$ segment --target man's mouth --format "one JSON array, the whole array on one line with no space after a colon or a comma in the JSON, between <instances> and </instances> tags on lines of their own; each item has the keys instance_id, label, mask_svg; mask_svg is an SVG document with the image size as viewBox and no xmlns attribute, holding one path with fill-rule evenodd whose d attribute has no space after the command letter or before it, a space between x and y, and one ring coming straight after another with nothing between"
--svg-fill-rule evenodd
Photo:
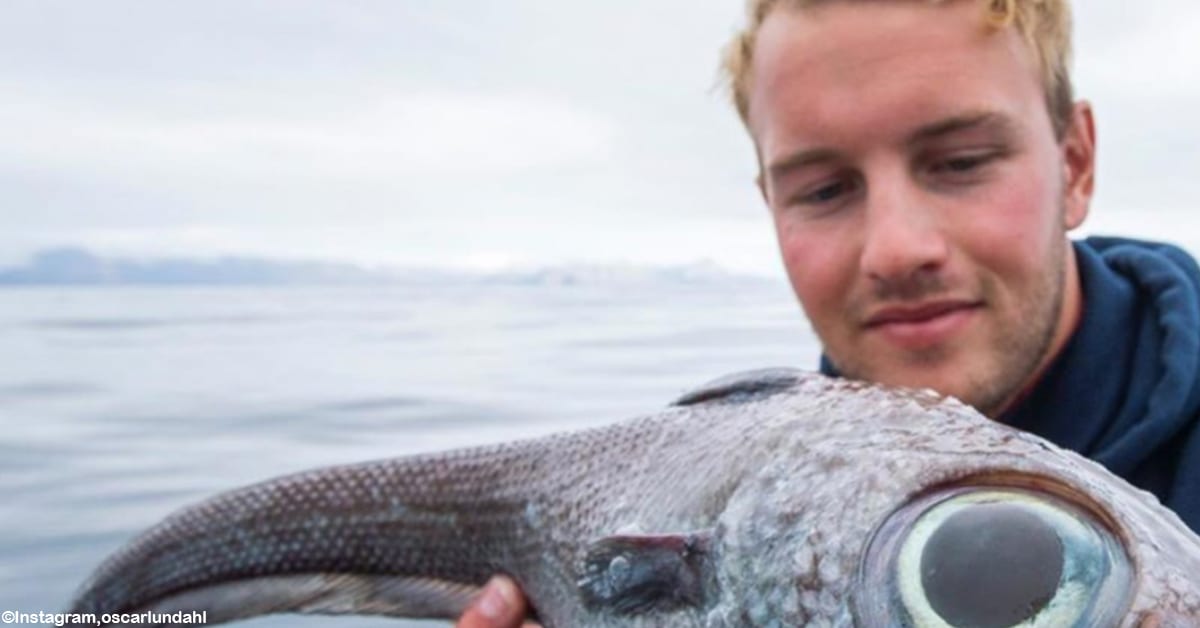
<instances>
[{"instance_id":1,"label":"man's mouth","mask_svg":"<svg viewBox=\"0 0 1200 628\"><path fill-rule=\"evenodd\" d=\"M964 327L982 306L982 302L962 300L941 300L908 305L901 305L882 307L871 313L864 326L868 332L880 334L889 343L908 349L918 349L927 348L947 340Z\"/></svg>"}]
</instances>

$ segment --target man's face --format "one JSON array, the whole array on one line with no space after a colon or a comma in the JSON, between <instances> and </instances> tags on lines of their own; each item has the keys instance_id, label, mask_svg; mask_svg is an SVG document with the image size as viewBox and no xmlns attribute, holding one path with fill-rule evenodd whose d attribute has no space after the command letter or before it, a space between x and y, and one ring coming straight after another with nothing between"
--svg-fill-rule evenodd
<instances>
[{"instance_id":1,"label":"man's face","mask_svg":"<svg viewBox=\"0 0 1200 628\"><path fill-rule=\"evenodd\" d=\"M1055 138L1033 54L1013 27L997 32L986 29L978 2L958 1L936 6L923 2L831 2L805 10L776 9L764 23L755 48L749 120L762 165L762 183L790 281L830 358L844 375L896 385L934 388L994 415L1026 385L1068 334L1077 309L1077 278L1064 232L1083 221L1091 188L1091 112L1077 108L1078 127L1063 143Z\"/></svg>"}]
</instances>

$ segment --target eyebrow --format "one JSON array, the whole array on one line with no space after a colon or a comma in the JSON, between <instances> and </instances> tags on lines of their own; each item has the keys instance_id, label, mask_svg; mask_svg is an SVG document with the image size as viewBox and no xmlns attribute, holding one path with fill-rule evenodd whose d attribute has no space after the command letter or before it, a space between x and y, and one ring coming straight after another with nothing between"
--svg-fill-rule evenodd
<instances>
[{"instance_id":1,"label":"eyebrow","mask_svg":"<svg viewBox=\"0 0 1200 628\"><path fill-rule=\"evenodd\" d=\"M906 146L911 147L960 132L980 128L993 129L996 133L1006 137L1014 131L1015 123L1011 118L996 112L985 111L957 115L925 125L912 132L905 141ZM841 156L840 152L831 148L816 148L796 152L783 158L768 166L766 170L770 179L777 179L790 172L809 165L834 161Z\"/></svg>"},{"instance_id":2,"label":"eyebrow","mask_svg":"<svg viewBox=\"0 0 1200 628\"><path fill-rule=\"evenodd\" d=\"M769 179L777 180L789 172L814 164L835 161L841 154L832 148L819 148L815 149L798 151L768 166L767 171Z\"/></svg>"},{"instance_id":3,"label":"eyebrow","mask_svg":"<svg viewBox=\"0 0 1200 628\"><path fill-rule=\"evenodd\" d=\"M953 116L922 127L913 132L905 142L907 146L912 146L967 130L982 128L990 129L998 133L1006 136L1012 132L1015 125L1010 117L994 112L980 112Z\"/></svg>"}]
</instances>

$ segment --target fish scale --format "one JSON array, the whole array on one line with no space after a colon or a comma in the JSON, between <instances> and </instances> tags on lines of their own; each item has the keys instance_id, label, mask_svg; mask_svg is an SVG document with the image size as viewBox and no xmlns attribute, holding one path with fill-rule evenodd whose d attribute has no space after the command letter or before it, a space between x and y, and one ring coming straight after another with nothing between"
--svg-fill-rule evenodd
<instances>
[{"instance_id":1,"label":"fish scale","mask_svg":"<svg viewBox=\"0 0 1200 628\"><path fill-rule=\"evenodd\" d=\"M964 405L926 392L898 391L795 371L772 370L727 377L682 397L680 402L655 414L602 428L486 447L327 468L288 476L222 494L170 516L103 563L81 589L71 612L207 610L209 624L271 612L350 613L452 618L491 574L504 571L518 580L546 628L629 626L894 626L928 615L920 587L936 586L905 567L904 553L941 528L936 518L972 508L973 500L1011 502L1072 543L1065 549L1096 561L1106 576L1083 601L1054 597L1039 614L1065 613L1081 626L1200 625L1200 596L1187 574L1200 573L1200 540L1150 495L1131 487L1088 460L986 419Z\"/></svg>"}]
</instances>

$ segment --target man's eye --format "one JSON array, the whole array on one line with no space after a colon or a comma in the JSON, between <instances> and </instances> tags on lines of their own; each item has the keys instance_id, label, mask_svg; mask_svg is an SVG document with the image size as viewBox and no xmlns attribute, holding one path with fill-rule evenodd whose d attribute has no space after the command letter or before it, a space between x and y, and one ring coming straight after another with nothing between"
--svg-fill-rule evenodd
<instances>
[{"instance_id":1,"label":"man's eye","mask_svg":"<svg viewBox=\"0 0 1200 628\"><path fill-rule=\"evenodd\" d=\"M802 195L798 199L799 202L805 204L820 204L832 201L852 191L853 187L852 183L843 180L822 186L812 191Z\"/></svg>"},{"instance_id":2,"label":"man's eye","mask_svg":"<svg viewBox=\"0 0 1200 628\"><path fill-rule=\"evenodd\" d=\"M996 154L976 154L970 155L958 156L934 162L931 167L933 174L964 174L974 172L992 161L996 158Z\"/></svg>"}]
</instances>

